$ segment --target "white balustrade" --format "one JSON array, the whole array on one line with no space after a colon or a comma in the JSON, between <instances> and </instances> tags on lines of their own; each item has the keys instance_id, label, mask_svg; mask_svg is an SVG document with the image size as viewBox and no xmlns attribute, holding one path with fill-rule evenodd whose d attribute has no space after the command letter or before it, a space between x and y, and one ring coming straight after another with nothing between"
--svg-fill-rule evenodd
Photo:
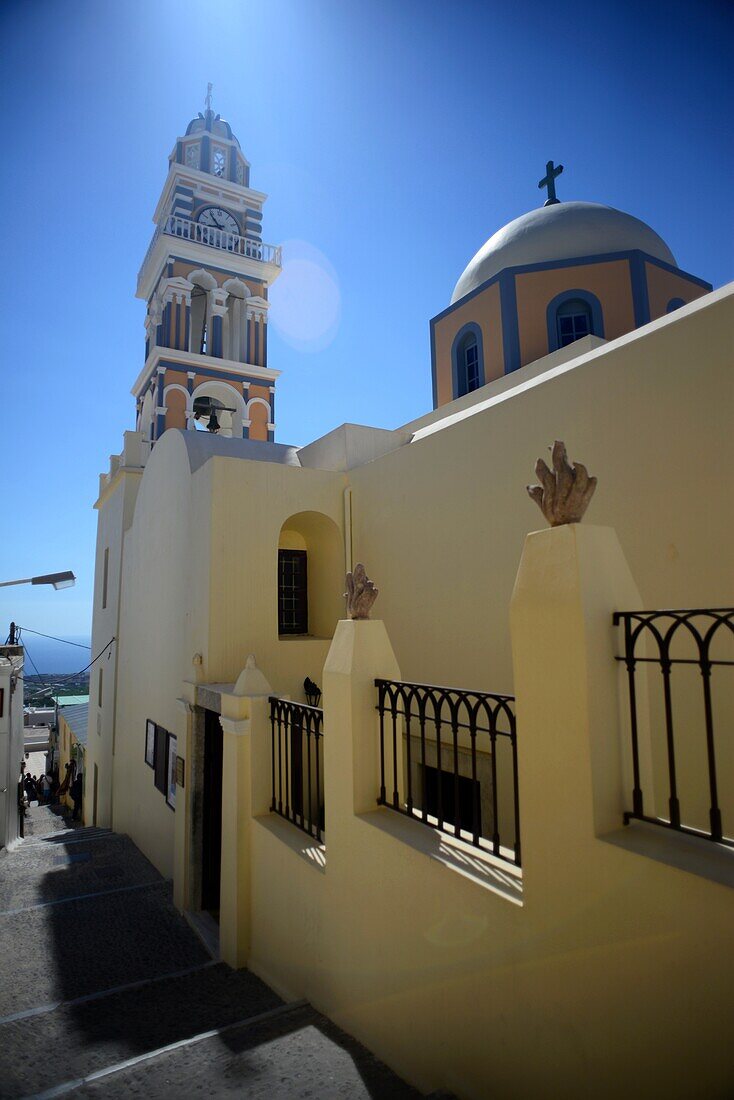
<instances>
[{"instance_id":1,"label":"white balustrade","mask_svg":"<svg viewBox=\"0 0 734 1100\"><path fill-rule=\"evenodd\" d=\"M281 247L268 244L214 227L208 226L177 215L170 215L157 226L140 270L139 280L156 242L162 233L206 245L263 262L281 266Z\"/></svg>"},{"instance_id":2,"label":"white balustrade","mask_svg":"<svg viewBox=\"0 0 734 1100\"><path fill-rule=\"evenodd\" d=\"M258 241L215 227L209 226L175 215L170 215L161 227L164 233L232 252L265 262L281 265L281 248Z\"/></svg>"}]
</instances>

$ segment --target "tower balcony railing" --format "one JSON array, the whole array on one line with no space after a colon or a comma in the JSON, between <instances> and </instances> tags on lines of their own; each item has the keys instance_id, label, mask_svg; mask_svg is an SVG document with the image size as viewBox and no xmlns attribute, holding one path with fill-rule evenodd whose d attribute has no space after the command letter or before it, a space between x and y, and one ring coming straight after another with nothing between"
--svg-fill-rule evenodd
<instances>
[{"instance_id":1,"label":"tower balcony railing","mask_svg":"<svg viewBox=\"0 0 734 1100\"><path fill-rule=\"evenodd\" d=\"M141 275L155 245L162 234L172 236L191 241L259 261L281 267L282 247L265 243L215 227L211 227L177 215L169 215L157 226L141 268Z\"/></svg>"}]
</instances>

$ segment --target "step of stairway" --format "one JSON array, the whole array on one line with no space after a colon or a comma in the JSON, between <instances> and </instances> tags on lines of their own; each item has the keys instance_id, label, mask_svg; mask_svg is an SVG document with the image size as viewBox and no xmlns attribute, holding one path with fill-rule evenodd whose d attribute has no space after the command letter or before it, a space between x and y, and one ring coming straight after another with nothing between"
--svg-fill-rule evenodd
<instances>
[{"instance_id":1,"label":"step of stairway","mask_svg":"<svg viewBox=\"0 0 734 1100\"><path fill-rule=\"evenodd\" d=\"M0 915L0 938L8 947L7 959L13 962L0 986L0 1018L40 1005L69 1000L139 980L156 977L205 963L211 959L198 937L172 905L170 882L158 881L117 888Z\"/></svg>"},{"instance_id":2,"label":"step of stairway","mask_svg":"<svg viewBox=\"0 0 734 1100\"><path fill-rule=\"evenodd\" d=\"M126 836L118 834L80 830L27 843L21 851L0 860L0 915L116 888L161 881L158 872Z\"/></svg>"},{"instance_id":3,"label":"step of stairway","mask_svg":"<svg viewBox=\"0 0 734 1100\"><path fill-rule=\"evenodd\" d=\"M194 1036L206 1030L222 1027L282 1006L281 998L248 971L234 971L224 964L209 962L177 975L146 981L53 1006L42 1006L0 1023L0 1098L27 1096L43 1092L69 1080L83 1078L95 1071Z\"/></svg>"},{"instance_id":4,"label":"step of stairway","mask_svg":"<svg viewBox=\"0 0 734 1100\"><path fill-rule=\"evenodd\" d=\"M151 1100L207 1096L214 1097L236 1096L248 1100L338 1100L372 1100L413 1100L421 1094L405 1083L361 1045L310 1006L301 1004L281 1008L195 1037L84 1077L69 1080L62 1086L38 1095L45 1100L60 1096L122 1098L139 1095Z\"/></svg>"}]
</instances>

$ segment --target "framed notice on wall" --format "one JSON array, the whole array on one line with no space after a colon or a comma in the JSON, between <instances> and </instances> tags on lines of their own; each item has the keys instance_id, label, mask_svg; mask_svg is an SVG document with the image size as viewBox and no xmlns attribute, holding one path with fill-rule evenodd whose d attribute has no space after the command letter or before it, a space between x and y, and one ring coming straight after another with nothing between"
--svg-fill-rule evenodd
<instances>
[{"instance_id":1,"label":"framed notice on wall","mask_svg":"<svg viewBox=\"0 0 734 1100\"><path fill-rule=\"evenodd\" d=\"M155 765L155 723L150 720L146 720L145 751L145 761L152 769Z\"/></svg>"},{"instance_id":2,"label":"framed notice on wall","mask_svg":"<svg viewBox=\"0 0 734 1100\"><path fill-rule=\"evenodd\" d=\"M177 750L177 739L175 735L168 733L168 740L167 763L167 778L166 801L170 808L175 810L176 796L176 772Z\"/></svg>"}]
</instances>

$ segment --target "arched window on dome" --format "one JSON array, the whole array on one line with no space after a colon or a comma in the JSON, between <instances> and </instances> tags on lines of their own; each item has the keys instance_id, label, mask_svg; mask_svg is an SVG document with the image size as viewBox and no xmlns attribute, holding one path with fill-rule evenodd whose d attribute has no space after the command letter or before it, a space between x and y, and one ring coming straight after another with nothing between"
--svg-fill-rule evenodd
<instances>
[{"instance_id":1,"label":"arched window on dome","mask_svg":"<svg viewBox=\"0 0 734 1100\"><path fill-rule=\"evenodd\" d=\"M666 307L666 313L670 313L676 310L686 304L686 303L682 298L678 297L674 297L669 300Z\"/></svg>"},{"instance_id":2,"label":"arched window on dome","mask_svg":"<svg viewBox=\"0 0 734 1100\"><path fill-rule=\"evenodd\" d=\"M452 345L452 367L453 397L458 398L475 390L484 385L484 371L482 333L478 325L474 323L468 323L459 330Z\"/></svg>"},{"instance_id":3,"label":"arched window on dome","mask_svg":"<svg viewBox=\"0 0 734 1100\"><path fill-rule=\"evenodd\" d=\"M569 290L555 297L549 304L547 310L547 320L549 352L555 351L589 335L603 337L604 333L601 304L596 296L587 291L577 290Z\"/></svg>"},{"instance_id":4,"label":"arched window on dome","mask_svg":"<svg viewBox=\"0 0 734 1100\"><path fill-rule=\"evenodd\" d=\"M590 334L593 326L591 310L587 303L579 299L572 299L565 302L556 311L558 346L563 347Z\"/></svg>"}]
</instances>

